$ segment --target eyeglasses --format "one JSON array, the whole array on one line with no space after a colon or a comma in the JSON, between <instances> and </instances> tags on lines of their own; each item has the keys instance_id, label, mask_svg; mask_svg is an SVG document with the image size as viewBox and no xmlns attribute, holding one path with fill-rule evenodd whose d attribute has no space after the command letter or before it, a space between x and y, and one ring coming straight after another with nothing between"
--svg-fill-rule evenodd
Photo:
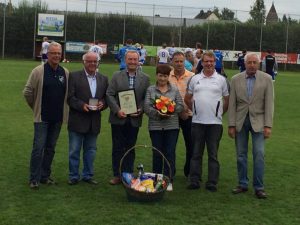
<instances>
[{"instance_id":1,"label":"eyeglasses","mask_svg":"<svg viewBox=\"0 0 300 225\"><path fill-rule=\"evenodd\" d=\"M63 53L59 52L48 52L49 54L54 55L61 55Z\"/></svg>"},{"instance_id":2,"label":"eyeglasses","mask_svg":"<svg viewBox=\"0 0 300 225\"><path fill-rule=\"evenodd\" d=\"M88 64L98 64L98 61L85 60L84 62Z\"/></svg>"}]
</instances>

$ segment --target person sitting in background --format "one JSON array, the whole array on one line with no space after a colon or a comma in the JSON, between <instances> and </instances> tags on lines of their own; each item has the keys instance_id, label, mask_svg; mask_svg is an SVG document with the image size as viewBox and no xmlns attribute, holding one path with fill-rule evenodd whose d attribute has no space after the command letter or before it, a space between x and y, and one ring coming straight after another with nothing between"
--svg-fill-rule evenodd
<instances>
[{"instance_id":1,"label":"person sitting in background","mask_svg":"<svg viewBox=\"0 0 300 225\"><path fill-rule=\"evenodd\" d=\"M146 114L149 118L148 125L150 136L152 142L152 146L161 151L169 162L170 163L171 171L169 169L166 163L163 163L163 159L157 152L153 151L153 173L162 173L167 176L170 176L171 181L167 188L168 192L173 190L173 186L172 184L175 173L175 154L176 146L178 138L179 130L178 114L183 110L183 100L179 92L177 87L170 84L169 81L169 77L171 69L170 65L164 64L159 64L156 69L156 84L151 86L147 90L144 105L144 110ZM165 114L158 109L153 106L153 99L161 98L161 96L167 98L175 103L169 113L165 112Z\"/></svg>"}]
</instances>

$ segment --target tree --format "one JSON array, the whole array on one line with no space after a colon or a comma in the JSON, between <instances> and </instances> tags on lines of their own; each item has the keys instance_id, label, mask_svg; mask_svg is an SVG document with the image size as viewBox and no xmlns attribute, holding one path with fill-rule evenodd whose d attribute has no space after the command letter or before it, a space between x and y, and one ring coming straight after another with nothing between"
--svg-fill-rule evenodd
<instances>
[{"instance_id":1,"label":"tree","mask_svg":"<svg viewBox=\"0 0 300 225\"><path fill-rule=\"evenodd\" d=\"M223 8L223 10L222 10L220 18L223 20L234 20L235 13L231 10L227 8Z\"/></svg>"},{"instance_id":2,"label":"tree","mask_svg":"<svg viewBox=\"0 0 300 225\"><path fill-rule=\"evenodd\" d=\"M249 11L251 17L250 22L254 22L256 24L264 23L266 18L266 11L265 7L264 0L256 0L253 6L251 6L251 8L250 13Z\"/></svg>"},{"instance_id":3,"label":"tree","mask_svg":"<svg viewBox=\"0 0 300 225\"><path fill-rule=\"evenodd\" d=\"M196 15L195 19L202 19L206 13L205 14L204 10L202 10L199 12L200 13Z\"/></svg>"}]
</instances>

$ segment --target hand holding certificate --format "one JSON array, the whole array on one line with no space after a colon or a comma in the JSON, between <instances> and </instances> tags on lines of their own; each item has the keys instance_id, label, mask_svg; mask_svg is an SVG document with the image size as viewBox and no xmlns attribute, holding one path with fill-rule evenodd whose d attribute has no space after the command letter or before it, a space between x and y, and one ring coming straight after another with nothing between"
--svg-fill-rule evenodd
<instances>
[{"instance_id":1,"label":"hand holding certificate","mask_svg":"<svg viewBox=\"0 0 300 225\"><path fill-rule=\"evenodd\" d=\"M131 89L127 90L118 92L119 103L120 105L121 111L125 113L126 115L133 114L137 114L138 112L136 101L136 98L134 89Z\"/></svg>"}]
</instances>

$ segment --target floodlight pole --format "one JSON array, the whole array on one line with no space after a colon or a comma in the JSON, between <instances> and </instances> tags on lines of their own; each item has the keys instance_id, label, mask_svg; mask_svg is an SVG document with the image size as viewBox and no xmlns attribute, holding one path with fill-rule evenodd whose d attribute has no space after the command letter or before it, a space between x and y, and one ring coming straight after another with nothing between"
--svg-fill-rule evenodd
<instances>
[{"instance_id":1,"label":"floodlight pole","mask_svg":"<svg viewBox=\"0 0 300 225\"><path fill-rule=\"evenodd\" d=\"M289 31L289 20L287 20L286 35L286 45L285 48L286 46L285 52L287 56L288 53L288 45ZM287 62L286 60L284 67L284 71L286 71ZM288 60L288 57L287 58Z\"/></svg>"},{"instance_id":2,"label":"floodlight pole","mask_svg":"<svg viewBox=\"0 0 300 225\"><path fill-rule=\"evenodd\" d=\"M125 3L125 8L124 15L123 30L123 43L122 44L126 43L125 42L126 27L126 17L127 9L126 11L127 3L126 1Z\"/></svg>"},{"instance_id":3,"label":"floodlight pole","mask_svg":"<svg viewBox=\"0 0 300 225\"><path fill-rule=\"evenodd\" d=\"M154 41L154 26L155 12L155 6L153 3L153 11L152 26L152 37L151 44L153 47Z\"/></svg>"},{"instance_id":4,"label":"floodlight pole","mask_svg":"<svg viewBox=\"0 0 300 225\"><path fill-rule=\"evenodd\" d=\"M181 47L182 32L183 20L182 16L183 12L183 6L181 6L181 14L180 19L181 23L180 23L179 38L179 47Z\"/></svg>"},{"instance_id":5,"label":"floodlight pole","mask_svg":"<svg viewBox=\"0 0 300 225\"><path fill-rule=\"evenodd\" d=\"M96 25L97 20L96 22L97 18L97 15L96 17L97 11L97 0L96 1L95 13L94 18L94 40L93 40L95 44L96 38L96 27L97 23Z\"/></svg>"},{"instance_id":6,"label":"floodlight pole","mask_svg":"<svg viewBox=\"0 0 300 225\"><path fill-rule=\"evenodd\" d=\"M4 59L5 45L5 28L6 20L5 22L6 14L6 0L5 1L4 6L3 11L4 9L3 16L3 30L2 45L2 59Z\"/></svg>"},{"instance_id":7,"label":"floodlight pole","mask_svg":"<svg viewBox=\"0 0 300 225\"><path fill-rule=\"evenodd\" d=\"M66 43L67 37L66 39L67 31L67 23L68 9L68 0L66 0L66 4L65 19L65 28L64 32L65 30L64 35L64 58L66 58Z\"/></svg>"},{"instance_id":8,"label":"floodlight pole","mask_svg":"<svg viewBox=\"0 0 300 225\"><path fill-rule=\"evenodd\" d=\"M207 51L208 49L209 41L209 37L210 25L209 27L210 22L208 20L207 25L208 25L207 30L207 35L206 46Z\"/></svg>"},{"instance_id":9,"label":"floodlight pole","mask_svg":"<svg viewBox=\"0 0 300 225\"><path fill-rule=\"evenodd\" d=\"M33 59L35 59L36 43L35 45L36 31L36 25L37 11L37 6L38 8L37 4L35 8L34 23L34 27L33 42Z\"/></svg>"},{"instance_id":10,"label":"floodlight pole","mask_svg":"<svg viewBox=\"0 0 300 225\"><path fill-rule=\"evenodd\" d=\"M261 18L261 22L260 37L260 45L259 50L261 53L262 49L262 44L263 30L263 22L264 24L263 18L263 14L262 14Z\"/></svg>"}]
</instances>

